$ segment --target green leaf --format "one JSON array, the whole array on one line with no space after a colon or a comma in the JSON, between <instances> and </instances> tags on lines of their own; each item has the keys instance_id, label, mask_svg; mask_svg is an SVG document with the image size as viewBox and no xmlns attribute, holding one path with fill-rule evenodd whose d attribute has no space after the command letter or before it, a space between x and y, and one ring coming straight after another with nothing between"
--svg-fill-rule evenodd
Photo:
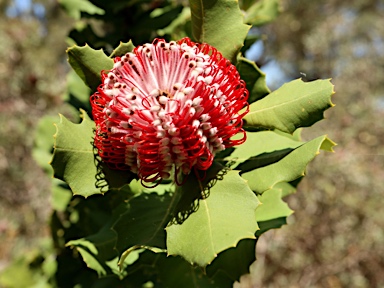
<instances>
[{"instance_id":1,"label":"green leaf","mask_svg":"<svg viewBox=\"0 0 384 288\"><path fill-rule=\"evenodd\" d=\"M218 277L223 278L223 274L228 277L233 281L239 281L240 277L245 274L249 273L249 268L252 263L256 260L255 249L257 239L242 239L236 247L228 249L218 254L218 256L211 264L206 267L206 272L209 277Z\"/></svg>"},{"instance_id":2,"label":"green leaf","mask_svg":"<svg viewBox=\"0 0 384 288\"><path fill-rule=\"evenodd\" d=\"M279 161L270 165L247 172L241 175L242 177L248 180L248 183L252 190L258 193L261 193L272 188L276 184L280 182L289 182L299 178L300 177L305 175L305 170L307 165L314 157L320 153L320 149L328 151L332 151L332 148L335 144L325 136L321 136L300 146Z\"/></svg>"},{"instance_id":3,"label":"green leaf","mask_svg":"<svg viewBox=\"0 0 384 288\"><path fill-rule=\"evenodd\" d=\"M84 109L87 111L91 111L90 99L91 91L89 87L85 85L81 78L80 78L73 69L67 75L67 90L64 96L66 101L78 110L79 108Z\"/></svg>"},{"instance_id":4,"label":"green leaf","mask_svg":"<svg viewBox=\"0 0 384 288\"><path fill-rule=\"evenodd\" d=\"M113 68L113 60L106 55L102 50L95 50L87 45L81 47L77 46L74 46L67 49L68 59L69 63L75 71L80 77L88 87L90 87L94 92L101 83L101 72L104 70L109 70Z\"/></svg>"},{"instance_id":5,"label":"green leaf","mask_svg":"<svg viewBox=\"0 0 384 288\"><path fill-rule=\"evenodd\" d=\"M183 29L187 22L188 23L191 19L191 11L189 7L184 7L181 12L167 27L160 29L156 31L159 36L163 36L167 34L172 36L173 34L174 36L178 35L180 37L171 37L174 39L185 37L185 29Z\"/></svg>"},{"instance_id":6,"label":"green leaf","mask_svg":"<svg viewBox=\"0 0 384 288\"><path fill-rule=\"evenodd\" d=\"M135 249L152 247L163 249L166 249L165 240L166 236L165 229L171 219L171 214L175 199L172 194L166 193L163 195L159 195L155 193L149 194L141 194L129 200L127 209L119 218L115 223L112 228L117 234L117 239L116 246L119 252L121 253L126 250L132 251ZM132 246L134 249L129 250Z\"/></svg>"},{"instance_id":7,"label":"green leaf","mask_svg":"<svg viewBox=\"0 0 384 288\"><path fill-rule=\"evenodd\" d=\"M266 221L282 217L286 217L292 214L294 212L288 206L282 199L282 190L275 187L271 189L266 191L261 195L257 197L261 203L260 207L256 210L255 215L258 222L262 221Z\"/></svg>"},{"instance_id":8,"label":"green leaf","mask_svg":"<svg viewBox=\"0 0 384 288\"><path fill-rule=\"evenodd\" d=\"M190 0L191 15L192 23L192 33L195 40L201 43L207 43L213 46L224 55L223 56L233 62L236 61L236 55L243 45L244 40L246 37L250 26L243 23L243 16L238 5L238 1L234 0L219 0L215 1L207 0Z\"/></svg>"},{"instance_id":9,"label":"green leaf","mask_svg":"<svg viewBox=\"0 0 384 288\"><path fill-rule=\"evenodd\" d=\"M279 182L281 183L277 183L273 188L273 189L277 189L281 191L281 198L283 198L287 196L296 192L296 187L295 187L289 183L285 182Z\"/></svg>"},{"instance_id":10,"label":"green leaf","mask_svg":"<svg viewBox=\"0 0 384 288\"><path fill-rule=\"evenodd\" d=\"M172 287L195 288L209 287L210 288L217 288L232 287L233 281L226 277L211 279L204 274L203 270L199 267L195 267L190 264L180 257L167 257L164 255L159 255L159 256L156 262L156 267L158 271L158 277L161 282L166 286L163 287Z\"/></svg>"},{"instance_id":11,"label":"green leaf","mask_svg":"<svg viewBox=\"0 0 384 288\"><path fill-rule=\"evenodd\" d=\"M54 177L65 181L71 189L74 195L80 195L87 197L91 195L101 193L99 189L95 187L97 170L94 161L94 156L92 143L94 134L93 131L94 127L94 123L83 110L81 113L81 117L83 120L81 124L75 124L66 119L64 116L60 115L60 122L56 124L57 132L54 136L55 139L54 152L51 164L54 170Z\"/></svg>"},{"instance_id":12,"label":"green leaf","mask_svg":"<svg viewBox=\"0 0 384 288\"><path fill-rule=\"evenodd\" d=\"M72 194L70 190L66 187L65 188L65 183L60 180L56 179L52 179L52 195L51 197L52 207L54 210L64 212L66 209L72 197Z\"/></svg>"},{"instance_id":13,"label":"green leaf","mask_svg":"<svg viewBox=\"0 0 384 288\"><path fill-rule=\"evenodd\" d=\"M102 15L106 14L104 10L96 6L87 0L59 0L59 2L64 8L68 14L68 15L77 20L80 20L81 16L81 12L85 12L92 15L95 14Z\"/></svg>"},{"instance_id":14,"label":"green leaf","mask_svg":"<svg viewBox=\"0 0 384 288\"><path fill-rule=\"evenodd\" d=\"M270 91L266 84L266 80L265 75L257 66L254 61L249 60L243 57L238 57L238 61L236 66L242 80L246 81L246 86L249 92L248 103L252 103L257 100L263 98L270 93Z\"/></svg>"},{"instance_id":15,"label":"green leaf","mask_svg":"<svg viewBox=\"0 0 384 288\"><path fill-rule=\"evenodd\" d=\"M262 221L258 222L258 224L260 228L261 229L256 232L256 237L258 237L262 234L266 232L271 229L276 229L281 227L282 226L287 224L286 217L279 217L281 218L277 218L270 220L266 221Z\"/></svg>"},{"instance_id":16,"label":"green leaf","mask_svg":"<svg viewBox=\"0 0 384 288\"><path fill-rule=\"evenodd\" d=\"M119 46L115 49L113 51L110 56L112 58L118 56L122 56L129 52L132 52L135 47L132 42L131 40L128 42L120 42Z\"/></svg>"},{"instance_id":17,"label":"green leaf","mask_svg":"<svg viewBox=\"0 0 384 288\"><path fill-rule=\"evenodd\" d=\"M97 272L99 276L114 274L121 278L126 275L118 266L120 253L116 249L117 236L116 232L112 230L113 225L120 217L124 213L129 209L129 204L123 202L113 210L112 218L108 219L104 226L96 233L80 239L69 241L66 246L74 247L78 250L87 266ZM121 268L125 268L133 263L139 258L139 253L143 250L137 249L125 257Z\"/></svg>"},{"instance_id":18,"label":"green leaf","mask_svg":"<svg viewBox=\"0 0 384 288\"><path fill-rule=\"evenodd\" d=\"M329 80L319 80L311 82L303 82L300 78L285 84L281 87L264 98L251 104L249 113L244 118L245 122L244 126L256 128L261 127L269 129L278 129L284 132L293 133L299 127L306 127L310 126L323 118L323 111L333 106L330 97L334 94L333 87Z\"/></svg>"},{"instance_id":19,"label":"green leaf","mask_svg":"<svg viewBox=\"0 0 384 288\"><path fill-rule=\"evenodd\" d=\"M211 263L217 254L231 247L235 247L240 240L247 238L254 239L254 234L258 227L254 216L255 210L260 203L254 193L250 190L246 182L239 176L238 171L228 171L228 173L211 188L209 197L199 202L199 208L196 212L191 214L181 225L172 225L166 228L167 232L167 246L169 255L179 255L186 259L188 262L197 264L203 267Z\"/></svg>"},{"instance_id":20,"label":"green leaf","mask_svg":"<svg viewBox=\"0 0 384 288\"><path fill-rule=\"evenodd\" d=\"M270 22L274 20L279 14L280 10L280 0L259 0L248 8L245 12L244 21L245 23L256 26L260 26Z\"/></svg>"},{"instance_id":21,"label":"green leaf","mask_svg":"<svg viewBox=\"0 0 384 288\"><path fill-rule=\"evenodd\" d=\"M37 128L35 132L34 141L34 146L32 151L32 155L36 162L43 168L46 173L52 174L52 168L49 164L52 158L53 140L52 136L55 132L55 127L53 123L57 121L57 116L45 116L40 119L37 125Z\"/></svg>"},{"instance_id":22,"label":"green leaf","mask_svg":"<svg viewBox=\"0 0 384 288\"><path fill-rule=\"evenodd\" d=\"M94 123L82 109L80 117L84 120L79 124L75 124L66 119L64 116L60 115L60 122L56 124L57 132L54 136L55 141L53 157L51 162L54 172L54 177L65 181L71 189L74 195L81 195L85 197L95 194L99 194L108 190L108 188L117 188L122 186L130 181L132 177L130 172L122 171L112 171L103 165L103 163L96 165L93 143L94 129ZM105 179L100 179L104 175Z\"/></svg>"},{"instance_id":23,"label":"green leaf","mask_svg":"<svg viewBox=\"0 0 384 288\"><path fill-rule=\"evenodd\" d=\"M258 158L253 158L260 155L270 156L272 152L279 151L285 151L287 148L291 150L297 148L305 142L299 142L291 139L273 131L262 131L260 132L246 132L247 138L246 142L239 146L235 148L234 152L229 156L224 159L231 162L231 167L237 167L241 164L248 161L252 161L253 162L258 160Z\"/></svg>"}]
</instances>

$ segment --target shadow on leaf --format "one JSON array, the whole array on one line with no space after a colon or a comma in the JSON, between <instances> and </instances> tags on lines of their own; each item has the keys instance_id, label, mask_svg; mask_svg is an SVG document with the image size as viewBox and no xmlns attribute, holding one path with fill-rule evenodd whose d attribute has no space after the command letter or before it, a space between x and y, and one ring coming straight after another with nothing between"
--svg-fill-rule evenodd
<instances>
[{"instance_id":1,"label":"shadow on leaf","mask_svg":"<svg viewBox=\"0 0 384 288\"><path fill-rule=\"evenodd\" d=\"M105 193L112 189L118 189L129 183L134 179L138 179L137 175L128 170L117 170L109 168L107 164L100 159L102 158L98 155L98 151L93 142L91 143L93 146L94 162L97 169L97 172L95 176L95 186L99 189L101 193Z\"/></svg>"},{"instance_id":2,"label":"shadow on leaf","mask_svg":"<svg viewBox=\"0 0 384 288\"><path fill-rule=\"evenodd\" d=\"M217 162L213 162L210 168L206 171L196 170L187 176L188 177L183 185L176 188L175 197L178 197L176 204L174 207L170 224L182 224L192 213L197 211L199 207L199 200L208 198L209 196L210 190L218 181L223 180L224 176L229 169Z\"/></svg>"}]
</instances>

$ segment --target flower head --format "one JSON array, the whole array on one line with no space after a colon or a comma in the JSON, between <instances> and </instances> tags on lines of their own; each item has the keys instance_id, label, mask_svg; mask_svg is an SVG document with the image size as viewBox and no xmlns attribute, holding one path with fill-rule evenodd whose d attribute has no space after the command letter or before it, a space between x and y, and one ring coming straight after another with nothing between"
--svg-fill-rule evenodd
<instances>
[{"instance_id":1,"label":"flower head","mask_svg":"<svg viewBox=\"0 0 384 288\"><path fill-rule=\"evenodd\" d=\"M207 44L197 44L185 38L177 42L172 41L168 43L161 39L155 39L152 44L146 44L136 47L133 52L114 59L114 66L112 70L102 73L102 83L91 97L92 111L96 125L95 144L103 161L113 168L120 169L128 169L137 174L143 182L152 182L170 177L174 169L176 183L179 173L187 174L193 169L206 170L211 166L215 153L245 142L245 133L242 127L242 118L247 111L240 114L239 111L247 105L248 92L235 67L214 48ZM235 140L230 138L239 133L243 134L241 139Z\"/></svg>"}]
</instances>

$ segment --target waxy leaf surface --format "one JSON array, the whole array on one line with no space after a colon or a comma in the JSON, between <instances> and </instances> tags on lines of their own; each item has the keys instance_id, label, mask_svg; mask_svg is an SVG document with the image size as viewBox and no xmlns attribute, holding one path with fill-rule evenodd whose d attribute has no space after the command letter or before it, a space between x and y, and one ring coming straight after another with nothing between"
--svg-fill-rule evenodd
<instances>
[{"instance_id":1,"label":"waxy leaf surface","mask_svg":"<svg viewBox=\"0 0 384 288\"><path fill-rule=\"evenodd\" d=\"M104 70L109 70L113 68L113 60L106 55L102 50L95 50L87 45L81 47L79 46L74 46L67 49L68 58L68 62L88 87L90 87L94 92L101 83L101 72Z\"/></svg>"},{"instance_id":2,"label":"waxy leaf surface","mask_svg":"<svg viewBox=\"0 0 384 288\"><path fill-rule=\"evenodd\" d=\"M196 41L203 43L207 43L213 46L221 52L224 57L232 61L236 61L236 55L243 45L244 40L246 37L250 26L243 23L243 16L236 0L219 0L215 1L207 0L189 0L192 20L192 34Z\"/></svg>"},{"instance_id":3,"label":"waxy leaf surface","mask_svg":"<svg viewBox=\"0 0 384 288\"><path fill-rule=\"evenodd\" d=\"M132 42L131 40L127 42L120 42L119 46L115 49L113 51L110 56L111 58L119 56L122 56L129 52L132 52L135 47Z\"/></svg>"},{"instance_id":4,"label":"waxy leaf surface","mask_svg":"<svg viewBox=\"0 0 384 288\"><path fill-rule=\"evenodd\" d=\"M335 144L325 136L321 136L300 146L279 161L275 163L242 174L243 178L248 180L248 183L252 190L258 193L262 193L267 190L271 189L274 185L280 182L289 182L297 179L305 175L306 166L314 157L320 153L320 149L328 151L332 151L332 148Z\"/></svg>"},{"instance_id":5,"label":"waxy leaf surface","mask_svg":"<svg viewBox=\"0 0 384 288\"><path fill-rule=\"evenodd\" d=\"M81 195L85 197L102 192L95 186L96 180L95 176L97 173L95 162L92 141L93 143L93 135L94 123L83 110L81 116L83 120L80 124L75 124L66 119L64 116L60 115L60 122L56 125L57 131L54 137L55 139L53 159L52 158L51 164L54 170L54 177L55 177L64 181L69 185L74 195Z\"/></svg>"},{"instance_id":6,"label":"waxy leaf surface","mask_svg":"<svg viewBox=\"0 0 384 288\"><path fill-rule=\"evenodd\" d=\"M54 136L55 140L53 157L51 162L54 172L54 177L65 181L71 189L74 195L81 195L85 197L95 194L99 194L105 192L110 188L119 188L128 183L132 179L132 175L128 172L124 171L113 171L107 168L102 162L96 164L95 153L93 145L94 129L94 123L82 109L80 117L84 120L79 124L75 124L66 119L64 116L60 115L60 121L56 126L57 131Z\"/></svg>"},{"instance_id":7,"label":"waxy leaf surface","mask_svg":"<svg viewBox=\"0 0 384 288\"><path fill-rule=\"evenodd\" d=\"M205 199L199 201L199 209L193 213L180 225L172 225L166 228L167 232L167 247L169 255L177 255L181 256L189 262L204 267L213 261L217 254L231 247L235 247L240 240L247 238L254 239L254 234L258 228L254 215L256 207L260 204L254 193L250 190L246 182L239 176L238 171L228 171L222 180L218 180L210 190L209 196Z\"/></svg>"},{"instance_id":8,"label":"waxy leaf surface","mask_svg":"<svg viewBox=\"0 0 384 288\"><path fill-rule=\"evenodd\" d=\"M276 188L275 187L271 189L266 191L258 197L261 203L255 214L258 222L262 221L266 221L282 217L286 217L292 214L294 212L288 206L282 199L282 189Z\"/></svg>"},{"instance_id":9,"label":"waxy leaf surface","mask_svg":"<svg viewBox=\"0 0 384 288\"><path fill-rule=\"evenodd\" d=\"M304 82L299 78L286 84L262 99L251 104L249 113L244 118L245 122L244 127L273 129L277 129L287 133L293 133L298 127L307 127L312 125L318 121L324 118L323 113L326 109L332 107L331 97L334 93L333 86L329 80L318 80L311 82Z\"/></svg>"},{"instance_id":10,"label":"waxy leaf surface","mask_svg":"<svg viewBox=\"0 0 384 288\"><path fill-rule=\"evenodd\" d=\"M247 162L254 162L258 160L255 156L262 155L264 159L276 151L284 151L288 149L294 149L298 147L305 142L299 142L277 133L273 131L262 131L260 132L246 132L247 136L246 142L241 145L237 146L233 152L229 156L224 159L231 162L231 166L232 168L236 167L241 164Z\"/></svg>"}]
</instances>

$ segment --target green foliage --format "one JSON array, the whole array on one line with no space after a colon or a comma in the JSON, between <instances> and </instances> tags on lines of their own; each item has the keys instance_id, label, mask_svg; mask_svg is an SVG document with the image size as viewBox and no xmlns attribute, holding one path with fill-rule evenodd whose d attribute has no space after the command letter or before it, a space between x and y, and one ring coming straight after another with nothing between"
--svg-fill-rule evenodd
<instances>
[{"instance_id":1,"label":"green foliage","mask_svg":"<svg viewBox=\"0 0 384 288\"><path fill-rule=\"evenodd\" d=\"M209 197L200 201L198 210L194 213L181 225L172 225L166 228L167 232L167 246L169 255L180 255L192 264L197 264L203 267L211 263L218 253L231 247L235 247L239 240L246 238L254 238L254 234L258 228L256 221L254 217L255 210L259 203L258 199L239 175L237 171L228 171L222 180L218 181L210 190Z\"/></svg>"},{"instance_id":2,"label":"green foliage","mask_svg":"<svg viewBox=\"0 0 384 288\"><path fill-rule=\"evenodd\" d=\"M196 41L207 43L217 48L223 55L225 57L233 62L235 62L237 54L243 45L244 40L250 27L243 23L243 16L239 8L237 0L224 0L214 1L204 0L202 1L190 0L191 13L192 17L192 34Z\"/></svg>"},{"instance_id":3,"label":"green foliage","mask_svg":"<svg viewBox=\"0 0 384 288\"><path fill-rule=\"evenodd\" d=\"M93 146L94 124L82 109L80 117L84 120L79 124L74 124L61 115L60 123L56 124L57 131L55 135L55 140L53 157L51 163L54 170L54 177L65 181L71 189L74 195L81 195L85 197L95 194L104 193L107 185L111 188L120 188L132 179L129 172L116 172L110 173L110 169L101 163L98 163Z\"/></svg>"},{"instance_id":4,"label":"green foliage","mask_svg":"<svg viewBox=\"0 0 384 288\"><path fill-rule=\"evenodd\" d=\"M96 33L95 21L84 22L70 33L74 42L105 49L95 50L89 46L75 45L67 50L68 60L74 70L68 76L67 102L75 107L90 110L88 96L101 82L101 72L113 68L113 58L134 50L134 43L150 42L155 37L160 35L166 38L193 35L195 41L209 43L233 62L237 62L237 68L249 91L250 111L244 119L245 127L255 132L247 132L247 140L244 144L221 152L207 171L193 171L180 187L171 182L160 183L156 188L146 188L129 172L110 170L99 158L93 146L94 124L85 111L81 110L81 124L76 124L61 116L56 128L52 165L56 179L53 185L53 206L55 210L51 220L51 229L57 251L58 268L56 278L59 284L65 283L66 287L82 286L103 287L139 287L149 281L160 287L229 287L244 274L249 272L249 266L255 259L255 248L258 237L265 232L285 224L292 211L282 199L296 191L296 183L305 173L306 166L321 150L332 151L334 143L324 135L306 143L301 141L299 127L307 127L322 119L324 111L333 105L331 99L333 87L328 79L305 83L297 79L271 93L265 82L265 75L255 63L239 55L250 26L243 22L257 26L270 21L278 15L278 1L242 1L245 19L236 0L202 1L190 0L190 7L183 7L179 2L171 1L154 2L148 1L83 1L61 0L61 4L74 19L84 17L100 21L102 27L109 27L106 33ZM36 157L47 159L50 152L46 139L51 130L47 126L51 120L44 119L37 132L40 139L36 141ZM250 45L259 37L248 37L246 45Z\"/></svg>"},{"instance_id":5,"label":"green foliage","mask_svg":"<svg viewBox=\"0 0 384 288\"><path fill-rule=\"evenodd\" d=\"M247 4L249 5L245 11L244 22L251 25L258 26L266 24L272 21L279 15L280 9L280 0L259 0L252 3ZM245 2L251 2L249 1L242 1Z\"/></svg>"},{"instance_id":6,"label":"green foliage","mask_svg":"<svg viewBox=\"0 0 384 288\"><path fill-rule=\"evenodd\" d=\"M61 115L60 122L56 125L57 131L54 137L55 139L54 152L51 164L54 170L54 177L55 177L64 181L69 185L74 195L78 194L87 197L94 194L101 193L100 189L95 186L97 170L94 163L95 159L92 144L94 124L83 110L80 116L83 120L81 124L74 124Z\"/></svg>"},{"instance_id":7,"label":"green foliage","mask_svg":"<svg viewBox=\"0 0 384 288\"><path fill-rule=\"evenodd\" d=\"M69 16L73 17L74 19L79 20L81 17L81 12L85 12L89 14L95 14L102 15L106 12L104 10L99 8L91 3L90 1L86 0L59 0L59 2L64 8Z\"/></svg>"},{"instance_id":8,"label":"green foliage","mask_svg":"<svg viewBox=\"0 0 384 288\"><path fill-rule=\"evenodd\" d=\"M281 217L287 217L294 212L288 206L282 199L282 189L280 189L276 186L266 191L261 195L260 194L259 199L262 205L256 211L256 218L258 222L267 221L274 219L277 219Z\"/></svg>"},{"instance_id":9,"label":"green foliage","mask_svg":"<svg viewBox=\"0 0 384 288\"><path fill-rule=\"evenodd\" d=\"M287 133L293 133L298 127L307 127L312 125L323 118L323 111L333 106L330 97L334 94L333 87L329 80L319 80L306 83L298 79L284 85L263 99L250 105L250 112L244 118L246 127L252 127L257 128L262 127L268 129L278 129Z\"/></svg>"},{"instance_id":10,"label":"green foliage","mask_svg":"<svg viewBox=\"0 0 384 288\"><path fill-rule=\"evenodd\" d=\"M331 148L335 144L325 136L321 136L300 146L278 161L243 174L241 176L248 180L248 183L252 190L261 193L272 188L276 184L282 182L288 182L293 181L305 175L305 169L307 165L315 156L319 154L319 150L323 149L327 151L332 151Z\"/></svg>"},{"instance_id":11,"label":"green foliage","mask_svg":"<svg viewBox=\"0 0 384 288\"><path fill-rule=\"evenodd\" d=\"M49 163L52 157L52 153L53 141L52 136L55 132L55 126L52 124L57 121L57 117L49 116L45 116L38 122L35 134L36 134L34 146L35 146L32 152L33 157L44 170L46 173L50 174L52 173L52 169Z\"/></svg>"},{"instance_id":12,"label":"green foliage","mask_svg":"<svg viewBox=\"0 0 384 288\"><path fill-rule=\"evenodd\" d=\"M237 64L237 69L241 77L241 79L245 81L248 92L249 90L249 94L248 103L252 103L266 96L271 92L267 86L266 83L265 73L262 72L259 67L257 67L256 63L247 59L243 57L239 57Z\"/></svg>"},{"instance_id":13,"label":"green foliage","mask_svg":"<svg viewBox=\"0 0 384 288\"><path fill-rule=\"evenodd\" d=\"M112 69L113 65L113 60L108 57L102 50L95 50L91 48L87 45L83 46L84 47L74 46L67 50L69 64L70 64L76 73L77 73L87 86L94 90L98 87L101 82L101 71L106 70Z\"/></svg>"},{"instance_id":14,"label":"green foliage","mask_svg":"<svg viewBox=\"0 0 384 288\"><path fill-rule=\"evenodd\" d=\"M68 102L71 105L78 110L79 109L84 109L87 111L91 110L89 98L91 93L91 90L82 80L76 73L73 69L67 75L67 90L64 96L64 100Z\"/></svg>"},{"instance_id":15,"label":"green foliage","mask_svg":"<svg viewBox=\"0 0 384 288\"><path fill-rule=\"evenodd\" d=\"M125 43L121 42L120 42L119 46L115 49L113 51L110 56L112 58L118 56L122 56L129 52L133 52L132 51L135 47L132 42L131 39L130 41Z\"/></svg>"}]
</instances>

